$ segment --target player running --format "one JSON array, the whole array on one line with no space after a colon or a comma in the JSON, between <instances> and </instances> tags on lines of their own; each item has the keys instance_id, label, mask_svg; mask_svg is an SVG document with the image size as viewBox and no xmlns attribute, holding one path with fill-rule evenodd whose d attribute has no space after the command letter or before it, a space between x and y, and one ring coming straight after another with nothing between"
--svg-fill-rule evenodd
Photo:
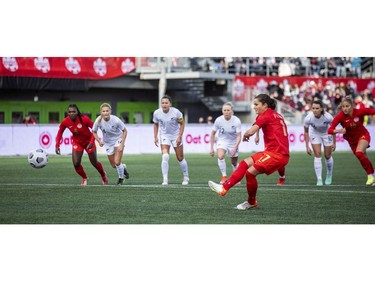
<instances>
[{"instance_id":1,"label":"player running","mask_svg":"<svg viewBox=\"0 0 375 281\"><path fill-rule=\"evenodd\" d=\"M93 126L93 134L95 138L98 142L101 147L104 145L108 159L112 167L116 169L118 174L118 178L117 185L122 185L124 182L124 176L127 180L129 178L129 174L126 168L126 165L122 163L122 158L124 150L126 137L127 137L127 130L124 123L116 116L111 114L111 106L107 103L103 103L100 107L100 111L101 115L97 117ZM102 130L103 136L103 140L99 137L97 133L98 129Z\"/></svg>"},{"instance_id":2,"label":"player running","mask_svg":"<svg viewBox=\"0 0 375 281\"><path fill-rule=\"evenodd\" d=\"M232 169L233 171L237 168L238 164L238 156L239 150L238 148L241 141L241 122L239 118L233 115L233 106L231 102L226 102L222 108L222 115L215 119L210 139L210 155L213 157L215 154L214 149L215 137L217 132L216 148L217 150L218 166L222 176L220 182L220 184L224 183L227 179L227 175L225 157L226 153L230 157Z\"/></svg>"},{"instance_id":3,"label":"player running","mask_svg":"<svg viewBox=\"0 0 375 281\"><path fill-rule=\"evenodd\" d=\"M342 101L339 106L340 111L334 118L331 125L328 130L328 134L342 133L345 140L347 140L354 155L356 156L367 175L367 180L366 185L370 186L375 184L374 177L374 169L372 163L366 155L366 151L369 146L371 138L368 131L363 124L365 115L375 115L375 108L364 108L358 109L354 108L354 103L351 96L347 96ZM339 123L343 128L336 129Z\"/></svg>"},{"instance_id":4,"label":"player running","mask_svg":"<svg viewBox=\"0 0 375 281\"><path fill-rule=\"evenodd\" d=\"M100 174L102 178L103 185L108 185L108 180L106 174L101 163L97 160L97 156L94 136L90 130L93 126L93 122L88 116L81 114L76 104L70 104L68 107L68 116L64 118L60 125L56 138L56 142L55 149L56 154L60 155L60 146L62 139L63 133L67 127L71 131L73 135L72 148L72 159L75 170L82 178L81 185L83 186L87 185L88 178L81 163L82 158L84 150L86 151L89 157L91 164L97 169Z\"/></svg>"}]
</instances>

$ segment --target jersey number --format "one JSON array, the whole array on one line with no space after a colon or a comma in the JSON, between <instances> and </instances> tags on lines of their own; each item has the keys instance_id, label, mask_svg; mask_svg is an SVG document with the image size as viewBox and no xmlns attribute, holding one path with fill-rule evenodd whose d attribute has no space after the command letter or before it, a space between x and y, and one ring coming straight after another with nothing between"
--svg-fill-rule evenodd
<instances>
[{"instance_id":1,"label":"jersey number","mask_svg":"<svg viewBox=\"0 0 375 281\"><path fill-rule=\"evenodd\" d=\"M262 163L266 161L272 157L267 154L265 154L263 155L262 156L259 160L259 162L263 162Z\"/></svg>"},{"instance_id":2,"label":"jersey number","mask_svg":"<svg viewBox=\"0 0 375 281\"><path fill-rule=\"evenodd\" d=\"M282 127L284 136L287 136L286 125L284 121L282 120L280 120L280 123Z\"/></svg>"}]
</instances>

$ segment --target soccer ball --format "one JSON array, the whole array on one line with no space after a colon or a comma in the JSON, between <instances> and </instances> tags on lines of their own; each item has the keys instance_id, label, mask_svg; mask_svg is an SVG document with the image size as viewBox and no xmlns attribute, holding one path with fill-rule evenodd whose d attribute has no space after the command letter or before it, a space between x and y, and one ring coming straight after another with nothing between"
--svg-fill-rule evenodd
<instances>
[{"instance_id":1,"label":"soccer ball","mask_svg":"<svg viewBox=\"0 0 375 281\"><path fill-rule=\"evenodd\" d=\"M40 169L46 166L48 162L48 156L46 152L42 149L37 149L30 151L28 155L28 161L30 165L34 168Z\"/></svg>"}]
</instances>

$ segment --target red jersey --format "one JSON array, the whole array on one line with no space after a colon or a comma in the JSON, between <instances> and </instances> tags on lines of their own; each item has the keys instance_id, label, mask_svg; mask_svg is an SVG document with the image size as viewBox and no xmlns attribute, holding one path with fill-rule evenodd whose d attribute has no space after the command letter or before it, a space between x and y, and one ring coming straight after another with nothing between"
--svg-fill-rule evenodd
<instances>
[{"instance_id":1,"label":"red jersey","mask_svg":"<svg viewBox=\"0 0 375 281\"><path fill-rule=\"evenodd\" d=\"M367 130L363 124L364 120L364 116L369 115L375 115L375 108L363 108L359 109L353 108L353 112L351 116L345 114L341 111L335 116L328 130L328 134L332 134L339 123L342 127L346 129L346 133L342 136L350 143L356 143L364 134L368 134Z\"/></svg>"},{"instance_id":2,"label":"red jersey","mask_svg":"<svg viewBox=\"0 0 375 281\"><path fill-rule=\"evenodd\" d=\"M67 127L72 133L73 135L73 143L77 143L84 147L86 147L90 142L94 143L95 139L90 129L88 128L92 128L94 123L90 118L85 115L81 115L82 119L82 123L78 115L73 122L69 116L63 119L59 127L59 130L56 137L56 148L59 148L63 133Z\"/></svg>"},{"instance_id":3,"label":"red jersey","mask_svg":"<svg viewBox=\"0 0 375 281\"><path fill-rule=\"evenodd\" d=\"M258 125L262 129L264 137L265 151L270 151L275 152L286 155L289 155L289 142L287 128L283 117L278 113L270 108L268 108L265 112L257 116L256 120L254 125Z\"/></svg>"}]
</instances>

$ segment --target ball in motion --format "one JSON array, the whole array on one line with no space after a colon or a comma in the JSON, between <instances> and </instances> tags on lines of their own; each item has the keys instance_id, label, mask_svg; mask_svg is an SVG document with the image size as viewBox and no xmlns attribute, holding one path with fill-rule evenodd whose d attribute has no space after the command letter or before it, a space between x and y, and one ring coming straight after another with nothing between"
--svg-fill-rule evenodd
<instances>
[{"instance_id":1,"label":"ball in motion","mask_svg":"<svg viewBox=\"0 0 375 281\"><path fill-rule=\"evenodd\" d=\"M42 149L37 149L30 151L28 155L28 161L30 165L34 168L40 169L46 166L48 162L48 156L46 152Z\"/></svg>"}]
</instances>

